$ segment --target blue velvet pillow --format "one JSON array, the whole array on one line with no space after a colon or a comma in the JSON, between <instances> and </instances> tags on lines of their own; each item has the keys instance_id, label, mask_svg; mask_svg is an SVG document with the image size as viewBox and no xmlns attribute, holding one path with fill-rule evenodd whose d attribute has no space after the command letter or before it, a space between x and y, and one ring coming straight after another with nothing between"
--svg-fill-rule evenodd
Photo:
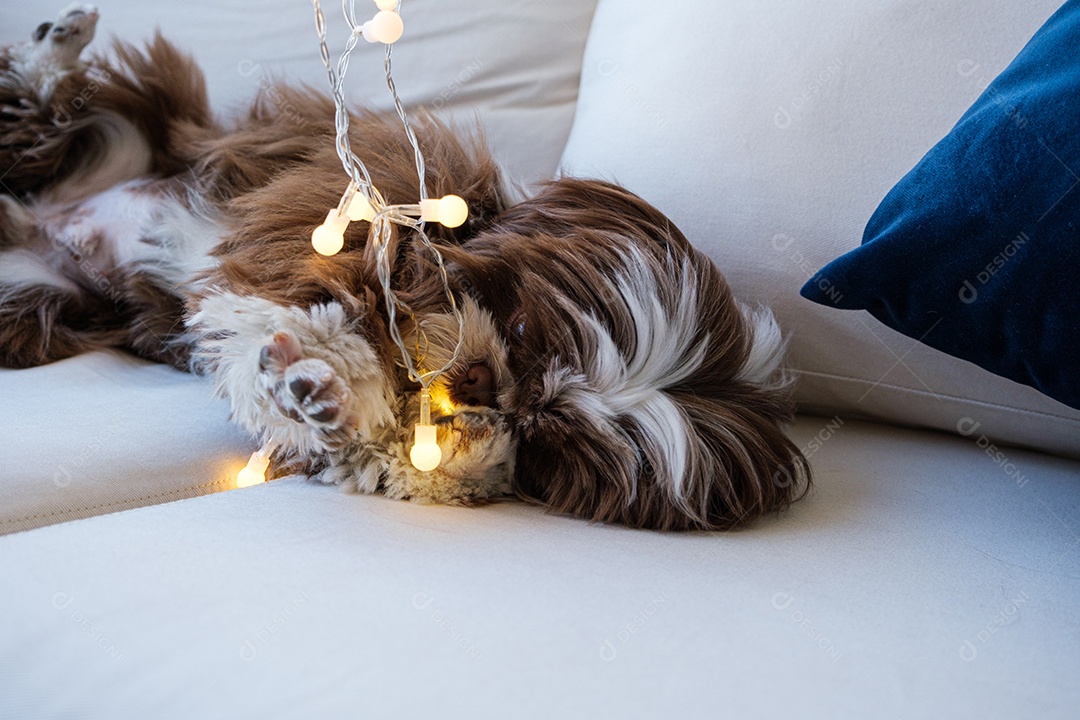
<instances>
[{"instance_id":1,"label":"blue velvet pillow","mask_svg":"<svg viewBox=\"0 0 1080 720\"><path fill-rule=\"evenodd\" d=\"M828 264L801 289L803 297L840 309L865 309L886 325L940 350L1037 389L1063 403L1080 409L1080 0L1069 0L1041 29L944 138L888 194L869 221L861 246Z\"/></svg>"}]
</instances>

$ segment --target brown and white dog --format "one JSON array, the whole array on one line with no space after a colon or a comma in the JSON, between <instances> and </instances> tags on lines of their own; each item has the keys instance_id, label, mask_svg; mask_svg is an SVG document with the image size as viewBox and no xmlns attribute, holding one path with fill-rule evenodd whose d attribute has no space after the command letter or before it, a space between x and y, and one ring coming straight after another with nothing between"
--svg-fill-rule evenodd
<instances>
[{"instance_id":1,"label":"brown and white dog","mask_svg":"<svg viewBox=\"0 0 1080 720\"><path fill-rule=\"evenodd\" d=\"M33 41L0 53L0 321L0 366L27 368L103 347L123 347L144 357L211 375L242 426L276 448L273 473L297 472L355 489L426 502L472 503L513 493L563 513L630 526L680 530L729 528L788 506L810 486L809 465L781 428L794 412L779 366L784 342L770 313L740 306L719 271L657 210L629 191L601 181L556 179L529 199L511 206L496 165L479 141L459 136L431 116L420 116L415 127L427 161L428 195L459 194L470 206L470 220L458 229L430 226L466 322L460 357L432 388L443 463L431 473L418 472L408 461L419 391L400 367L364 222L350 225L343 252L329 259L313 252L307 239L341 195L343 179L334 145L333 103L311 91L275 85L257 98L246 117L226 128L209 111L202 74L191 60L158 36L143 49L117 42L111 59L79 60L99 17L91 6L73 6L34 32ZM425 369L440 367L452 358L458 333L436 268L411 234L395 236L395 292L412 312L399 315L399 329ZM415 202L419 194L412 153L396 117L358 112L351 129L376 184L391 204Z\"/></svg>"}]
</instances>

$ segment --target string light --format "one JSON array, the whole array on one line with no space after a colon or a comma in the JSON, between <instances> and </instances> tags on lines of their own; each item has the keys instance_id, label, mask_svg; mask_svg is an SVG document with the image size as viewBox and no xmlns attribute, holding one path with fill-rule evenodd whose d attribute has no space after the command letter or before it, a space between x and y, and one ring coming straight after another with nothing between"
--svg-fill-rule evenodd
<instances>
[{"instance_id":1,"label":"string light","mask_svg":"<svg viewBox=\"0 0 1080 720\"><path fill-rule=\"evenodd\" d=\"M368 200L360 193L355 191L354 187L350 186L352 189L352 197L347 206L346 215L350 221L365 221L370 222L375 219L376 212L374 208Z\"/></svg>"},{"instance_id":2,"label":"string light","mask_svg":"<svg viewBox=\"0 0 1080 720\"><path fill-rule=\"evenodd\" d=\"M325 256L332 256L338 253L344 246L344 233L349 223L349 216L341 214L338 208L330 210L324 222L313 231L311 240L314 249L319 253Z\"/></svg>"},{"instance_id":3,"label":"string light","mask_svg":"<svg viewBox=\"0 0 1080 720\"><path fill-rule=\"evenodd\" d=\"M274 449L272 445L268 445L251 455L247 464L237 475L235 483L237 488L247 488L265 482L266 474L270 461L270 456Z\"/></svg>"},{"instance_id":4,"label":"string light","mask_svg":"<svg viewBox=\"0 0 1080 720\"><path fill-rule=\"evenodd\" d=\"M438 200L422 200L420 204L420 219L425 221L438 222L449 228L457 228L465 222L468 216L468 206L462 198L456 195L448 195Z\"/></svg>"},{"instance_id":5,"label":"string light","mask_svg":"<svg viewBox=\"0 0 1080 720\"><path fill-rule=\"evenodd\" d=\"M442 453L437 441L437 428L431 424L430 414L430 392L428 388L422 388L420 403L420 419L415 428L414 444L410 452L410 459L415 468L425 472L435 469L441 462Z\"/></svg>"},{"instance_id":6,"label":"string light","mask_svg":"<svg viewBox=\"0 0 1080 720\"><path fill-rule=\"evenodd\" d=\"M442 462L435 427L431 422L431 385L436 378L450 369L459 360L464 342L464 318L457 305L442 257L425 232L424 222L437 222L449 228L460 227L468 218L468 204L456 194L433 200L427 197L425 162L406 112L396 90L391 71L392 45L403 35L404 25L398 13L400 0L374 0L379 10L371 20L361 25L355 20L355 0L343 0L343 13L351 31L335 71L331 63L326 39L325 20L319 0L312 0L322 61L326 68L335 103L336 149L350 182L337 207L328 212L326 220L311 233L314 250L324 255L334 255L344 247L344 234L350 221L369 222L369 242L375 247L376 267L386 304L390 336L401 352L402 364L411 380L421 385L420 420L416 427L409 459L417 469L426 472L434 469ZM345 100L344 83L350 55L361 35L369 42L386 43L384 66L387 85L413 151L419 183L419 204L389 205L373 184L366 166L352 150L349 135L349 116ZM393 259L389 252L395 224L411 229L417 239L433 256L452 313L458 325L457 343L450 358L443 367L423 373L419 372L397 326L398 309L411 316L413 311L393 292L391 273Z\"/></svg>"},{"instance_id":7,"label":"string light","mask_svg":"<svg viewBox=\"0 0 1080 720\"><path fill-rule=\"evenodd\" d=\"M396 42L401 38L404 28L402 20L395 10L380 10L373 19L363 24L360 31L364 38L370 43L380 42L388 45Z\"/></svg>"},{"instance_id":8,"label":"string light","mask_svg":"<svg viewBox=\"0 0 1080 720\"><path fill-rule=\"evenodd\" d=\"M351 185L337 207L329 211L325 221L312 232L312 245L318 253L328 256L336 255L344 247L344 233L351 220L372 222L378 217L385 217L393 222L413 227L409 220L417 218L422 222L437 222L448 228L458 228L468 219L468 207L464 199L456 195L448 195L438 199L425 199L417 204L388 205L377 211L370 202ZM348 208L342 213L341 207Z\"/></svg>"}]
</instances>

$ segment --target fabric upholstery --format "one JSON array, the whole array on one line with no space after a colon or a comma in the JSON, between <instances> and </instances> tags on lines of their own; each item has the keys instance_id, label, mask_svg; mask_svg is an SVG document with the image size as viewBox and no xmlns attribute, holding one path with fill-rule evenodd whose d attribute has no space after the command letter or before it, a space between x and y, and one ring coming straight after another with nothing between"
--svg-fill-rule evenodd
<instances>
[{"instance_id":1,"label":"fabric upholstery","mask_svg":"<svg viewBox=\"0 0 1080 720\"><path fill-rule=\"evenodd\" d=\"M250 440L228 420L227 403L213 400L210 382L115 351L88 354L42 367L25 370L0 369L0 433L7 441L0 462L0 534L33 528L42 525L201 495L234 487L234 477L254 448Z\"/></svg>"},{"instance_id":2,"label":"fabric upholstery","mask_svg":"<svg viewBox=\"0 0 1080 720\"><path fill-rule=\"evenodd\" d=\"M1073 631L1080 623L1080 562L1074 528L1080 524L1080 463L1017 450L1000 467L977 439L817 418L801 418L793 436L811 454L819 485L810 499L745 531L710 534L657 534L553 517L520 502L473 508L421 506L290 480L15 534L0 541L0 664L6 677L0 716L14 718L327 718L878 718L1006 717L1073 718L1080 701L1080 650Z\"/></svg>"}]
</instances>

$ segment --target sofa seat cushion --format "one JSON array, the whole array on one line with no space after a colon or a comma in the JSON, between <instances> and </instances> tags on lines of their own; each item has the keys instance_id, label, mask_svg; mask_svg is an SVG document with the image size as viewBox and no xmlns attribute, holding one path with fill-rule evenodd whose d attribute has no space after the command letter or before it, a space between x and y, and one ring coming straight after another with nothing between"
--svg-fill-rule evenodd
<instances>
[{"instance_id":1,"label":"sofa seat cushion","mask_svg":"<svg viewBox=\"0 0 1080 720\"><path fill-rule=\"evenodd\" d=\"M665 534L589 524L513 501L475 509L429 506L356 495L294 479L0 537L0 662L6 674L0 717L198 717L441 718L572 717L1005 717L1074 718L1080 695L1075 678L1080 646L1068 629L1080 625L1080 557L1076 529L1080 524L1080 463L1029 452L991 448L979 434L963 438L843 420L802 417L792 434L810 456L819 482L811 496L782 515L741 531L710 534Z\"/></svg>"},{"instance_id":2,"label":"sofa seat cushion","mask_svg":"<svg viewBox=\"0 0 1080 720\"><path fill-rule=\"evenodd\" d=\"M251 442L229 421L227 403L212 399L212 386L206 380L118 352L98 352L27 370L0 369L0 432L7 442L0 464L0 534L78 518L205 494L234 487L234 477L253 448Z\"/></svg>"}]
</instances>

